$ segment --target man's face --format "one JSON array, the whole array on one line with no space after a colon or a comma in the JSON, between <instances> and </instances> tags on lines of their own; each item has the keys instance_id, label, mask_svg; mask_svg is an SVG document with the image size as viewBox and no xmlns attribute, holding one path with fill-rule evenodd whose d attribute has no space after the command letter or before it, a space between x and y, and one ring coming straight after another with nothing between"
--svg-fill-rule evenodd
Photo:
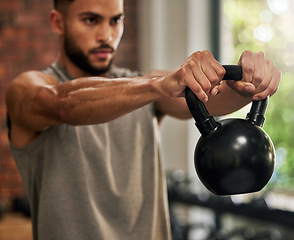
<instances>
[{"instance_id":1,"label":"man's face","mask_svg":"<svg viewBox=\"0 0 294 240\"><path fill-rule=\"evenodd\" d=\"M102 75L108 71L123 33L123 0L75 0L69 7L65 20L64 39L63 43L65 52L69 59L79 68L86 73L93 75Z\"/></svg>"}]
</instances>

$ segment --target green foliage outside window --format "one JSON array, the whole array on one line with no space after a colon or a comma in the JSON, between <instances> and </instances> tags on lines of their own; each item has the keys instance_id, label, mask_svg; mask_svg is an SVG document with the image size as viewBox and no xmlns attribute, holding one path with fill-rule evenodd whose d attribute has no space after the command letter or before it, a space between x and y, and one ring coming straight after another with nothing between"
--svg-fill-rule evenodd
<instances>
[{"instance_id":1,"label":"green foliage outside window","mask_svg":"<svg viewBox=\"0 0 294 240\"><path fill-rule=\"evenodd\" d=\"M278 91L270 100L266 116L266 120L264 128L270 136L276 148L276 161L275 172L271 181L273 187L281 189L294 190L294 14L294 1L290 0L224 0L223 8L225 20L231 28L235 53L234 63L238 61L239 57L244 50L250 50L255 52L264 51L267 57L273 60L283 73L282 80Z\"/></svg>"}]
</instances>

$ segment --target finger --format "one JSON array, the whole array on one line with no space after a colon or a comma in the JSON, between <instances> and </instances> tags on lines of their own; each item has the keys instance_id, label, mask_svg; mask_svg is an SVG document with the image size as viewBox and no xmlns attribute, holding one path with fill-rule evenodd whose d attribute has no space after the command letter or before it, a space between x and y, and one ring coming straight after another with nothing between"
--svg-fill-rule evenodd
<instances>
[{"instance_id":1,"label":"finger","mask_svg":"<svg viewBox=\"0 0 294 240\"><path fill-rule=\"evenodd\" d=\"M272 95L277 91L281 77L281 73L279 69L275 67L273 61L269 60L266 60L266 67L264 79L262 82L257 88L255 96L256 100L258 98L263 99L268 95Z\"/></svg>"},{"instance_id":2,"label":"finger","mask_svg":"<svg viewBox=\"0 0 294 240\"><path fill-rule=\"evenodd\" d=\"M213 73L211 73L211 72L207 65L209 65L209 63L204 59L201 60L201 63L193 58L192 58L190 59L189 60L188 65L190 72L191 72L195 82L196 82L200 85L204 92L206 92L210 91L211 87L211 83L209 78L212 78ZM191 84L193 84L192 81Z\"/></svg>"},{"instance_id":3,"label":"finger","mask_svg":"<svg viewBox=\"0 0 294 240\"><path fill-rule=\"evenodd\" d=\"M202 81L204 82L206 80L199 80L200 77L201 78L206 78L204 74L200 71L198 67L193 67L193 70L198 73L198 75L197 73L198 79L195 79L194 74L191 69L189 64L186 64L181 67L180 72L181 77L186 86L190 88L199 99L200 100L204 102L206 102L208 101L208 97L207 95L198 81Z\"/></svg>"},{"instance_id":4,"label":"finger","mask_svg":"<svg viewBox=\"0 0 294 240\"><path fill-rule=\"evenodd\" d=\"M203 90L200 84L196 81L195 80L194 78L189 76L186 80L187 85L193 92L198 98L200 101L204 102L204 103L208 101L208 97L206 93Z\"/></svg>"},{"instance_id":5,"label":"finger","mask_svg":"<svg viewBox=\"0 0 294 240\"><path fill-rule=\"evenodd\" d=\"M240 81L226 81L226 84L231 88L238 92L240 94L244 96L248 96L252 95L255 91L256 89L254 85L252 83L248 83Z\"/></svg>"},{"instance_id":6,"label":"finger","mask_svg":"<svg viewBox=\"0 0 294 240\"><path fill-rule=\"evenodd\" d=\"M213 56L209 51L205 51L201 52L197 52L192 55L192 60L194 60L196 64L206 77L204 80L203 84L205 84L203 86L201 81L200 83L206 92L219 83L222 79L225 73L225 69L223 68L221 64L216 61ZM205 85L209 83L205 82L208 80L210 84L211 85ZM195 78L197 78L196 76L195 74Z\"/></svg>"},{"instance_id":7,"label":"finger","mask_svg":"<svg viewBox=\"0 0 294 240\"><path fill-rule=\"evenodd\" d=\"M213 95L217 94L218 90L216 86L222 79L225 73L225 69L217 62L209 51L205 51L201 52L198 51L193 54L192 55L188 61L188 65L192 73L195 80L200 86L205 93L206 95L203 101L207 101L207 93L213 94ZM198 86L194 85L196 86L194 93L197 95ZM193 82L190 82L191 86L190 86L193 92Z\"/></svg>"},{"instance_id":8,"label":"finger","mask_svg":"<svg viewBox=\"0 0 294 240\"><path fill-rule=\"evenodd\" d=\"M217 85L210 90L210 95L214 96L218 94L219 92L220 85Z\"/></svg>"},{"instance_id":9,"label":"finger","mask_svg":"<svg viewBox=\"0 0 294 240\"><path fill-rule=\"evenodd\" d=\"M261 100L267 97L267 96L271 96L277 92L278 88L282 75L282 74L276 67L273 69L273 73L270 75L272 76L269 84L265 90L258 93L253 96L253 99L256 100Z\"/></svg>"},{"instance_id":10,"label":"finger","mask_svg":"<svg viewBox=\"0 0 294 240\"><path fill-rule=\"evenodd\" d=\"M253 100L257 100L255 101L264 99L268 96L271 96L273 92L270 88L266 88L264 91L260 92L257 94L253 95Z\"/></svg>"},{"instance_id":11,"label":"finger","mask_svg":"<svg viewBox=\"0 0 294 240\"><path fill-rule=\"evenodd\" d=\"M242 66L243 72L243 76L242 80L245 82L247 82L251 83L252 81L254 69L254 62L252 60L252 53L249 51L244 51L242 54L238 64Z\"/></svg>"},{"instance_id":12,"label":"finger","mask_svg":"<svg viewBox=\"0 0 294 240\"><path fill-rule=\"evenodd\" d=\"M206 56L207 60L210 64L216 74L218 78L218 80L216 84L219 84L223 78L225 74L226 71L225 70L223 66L213 57L212 53L211 53L208 51L203 51L204 55Z\"/></svg>"},{"instance_id":13,"label":"finger","mask_svg":"<svg viewBox=\"0 0 294 240\"><path fill-rule=\"evenodd\" d=\"M265 77L268 67L269 63L268 61L265 61L265 56L263 52L259 52L259 53L254 54L254 70L252 80L252 82L256 88L257 87L263 82L263 84L268 84L270 78L266 77L268 78ZM268 77L268 74L267 75ZM267 83L264 83L265 82Z\"/></svg>"},{"instance_id":14,"label":"finger","mask_svg":"<svg viewBox=\"0 0 294 240\"><path fill-rule=\"evenodd\" d=\"M268 63L270 64L267 63L267 67L266 65L264 72L264 75L258 84L254 84L256 87L256 94L263 92L268 88L272 87L274 83L275 82L271 83L272 79L272 64Z\"/></svg>"}]
</instances>

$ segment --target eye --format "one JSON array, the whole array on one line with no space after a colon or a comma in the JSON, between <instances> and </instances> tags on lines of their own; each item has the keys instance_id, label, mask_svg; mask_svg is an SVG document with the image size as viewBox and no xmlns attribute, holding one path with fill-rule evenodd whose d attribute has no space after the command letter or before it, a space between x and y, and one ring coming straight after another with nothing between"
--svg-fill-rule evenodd
<instances>
[{"instance_id":1,"label":"eye","mask_svg":"<svg viewBox=\"0 0 294 240\"><path fill-rule=\"evenodd\" d=\"M120 23L122 20L123 22L124 16L125 15L119 15L119 16L112 18L110 22L111 25L116 25Z\"/></svg>"},{"instance_id":2,"label":"eye","mask_svg":"<svg viewBox=\"0 0 294 240\"><path fill-rule=\"evenodd\" d=\"M91 25L97 24L98 21L97 20L95 17L88 17L83 19L86 24Z\"/></svg>"}]
</instances>

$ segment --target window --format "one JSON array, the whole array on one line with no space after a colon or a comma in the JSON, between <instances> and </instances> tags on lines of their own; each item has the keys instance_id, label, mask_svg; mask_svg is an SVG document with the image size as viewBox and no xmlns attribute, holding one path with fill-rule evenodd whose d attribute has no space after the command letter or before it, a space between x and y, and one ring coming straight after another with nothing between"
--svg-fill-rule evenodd
<instances>
[{"instance_id":1,"label":"window","mask_svg":"<svg viewBox=\"0 0 294 240\"><path fill-rule=\"evenodd\" d=\"M266 115L266 120L264 128L271 138L275 146L276 152L276 164L274 173L269 186L276 189L294 190L294 28L294 1L288 0L223 0L223 17L222 36L223 42L221 48L225 49L226 54L233 56L232 62L236 63L244 50L259 51L264 51L267 57L273 60L283 73L283 75L279 90L270 100ZM231 53L228 54L228 48Z\"/></svg>"}]
</instances>

